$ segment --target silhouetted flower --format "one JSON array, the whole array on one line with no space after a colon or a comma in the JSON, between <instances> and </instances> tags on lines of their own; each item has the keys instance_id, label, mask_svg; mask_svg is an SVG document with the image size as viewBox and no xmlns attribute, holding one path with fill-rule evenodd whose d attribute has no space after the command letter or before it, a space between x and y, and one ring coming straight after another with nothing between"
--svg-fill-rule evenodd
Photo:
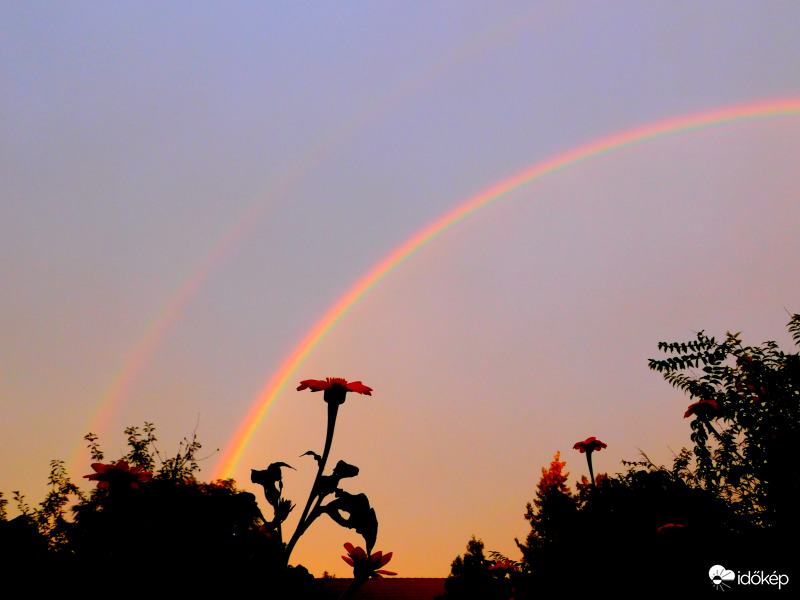
<instances>
[{"instance_id":1,"label":"silhouetted flower","mask_svg":"<svg viewBox=\"0 0 800 600\"><path fill-rule=\"evenodd\" d=\"M275 521L280 522L285 521L291 511L295 508L295 504L293 504L289 499L281 498L274 510L274 517Z\"/></svg>"},{"instance_id":2,"label":"silhouetted flower","mask_svg":"<svg viewBox=\"0 0 800 600\"><path fill-rule=\"evenodd\" d=\"M349 555L341 558L354 569L354 579L367 579L373 577L381 578L382 575L392 576L397 575L397 573L381 569L384 566L391 560L393 553L391 552L384 554L379 551L368 555L364 549L360 547L355 547L349 543L345 543L344 546Z\"/></svg>"},{"instance_id":3,"label":"silhouetted flower","mask_svg":"<svg viewBox=\"0 0 800 600\"><path fill-rule=\"evenodd\" d=\"M694 414L701 417L707 417L718 409L718 403L714 400L702 400L690 405L684 415L684 419Z\"/></svg>"},{"instance_id":4,"label":"silhouetted flower","mask_svg":"<svg viewBox=\"0 0 800 600\"><path fill-rule=\"evenodd\" d=\"M578 450L582 453L586 453L587 462L593 487L595 484L595 479L592 464L592 453L607 447L607 445L594 437L590 437L585 440L574 444L573 448Z\"/></svg>"},{"instance_id":5,"label":"silhouetted flower","mask_svg":"<svg viewBox=\"0 0 800 600\"><path fill-rule=\"evenodd\" d=\"M85 475L84 478L98 482L98 489L113 487L127 487L135 489L139 488L138 483L148 481L152 479L152 473L143 471L144 467L140 465L132 468L128 464L126 460L121 460L116 463L105 464L99 463L92 463L91 466L96 472L92 474Z\"/></svg>"},{"instance_id":6,"label":"silhouetted flower","mask_svg":"<svg viewBox=\"0 0 800 600\"><path fill-rule=\"evenodd\" d=\"M594 437L590 437L583 441L575 443L573 447L574 449L578 449L581 453L590 453L594 451L598 451L602 449L607 448L607 444L603 443L604 442L598 440Z\"/></svg>"},{"instance_id":7,"label":"silhouetted flower","mask_svg":"<svg viewBox=\"0 0 800 600\"><path fill-rule=\"evenodd\" d=\"M324 391L324 401L338 404L342 404L345 400L346 392L351 391L366 395L371 395L372 388L365 385L360 381L348 382L344 379L340 378L329 378L325 380L302 380L296 391L301 391L305 389L311 389L311 392Z\"/></svg>"}]
</instances>

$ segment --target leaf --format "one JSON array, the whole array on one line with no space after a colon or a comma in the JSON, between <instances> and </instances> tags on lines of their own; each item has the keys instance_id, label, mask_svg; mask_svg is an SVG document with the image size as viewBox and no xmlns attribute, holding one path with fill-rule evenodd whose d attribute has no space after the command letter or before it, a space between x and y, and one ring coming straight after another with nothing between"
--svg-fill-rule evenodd
<instances>
[{"instance_id":1,"label":"leaf","mask_svg":"<svg viewBox=\"0 0 800 600\"><path fill-rule=\"evenodd\" d=\"M336 489L337 498L322 507L322 511L329 515L336 523L344 527L353 529L365 539L367 555L370 555L376 541L378 524L376 513L369 503L368 497L364 493L355 495L342 490ZM342 512L348 513L348 517L342 517Z\"/></svg>"},{"instance_id":2,"label":"leaf","mask_svg":"<svg viewBox=\"0 0 800 600\"><path fill-rule=\"evenodd\" d=\"M293 469L290 465L282 462L277 462L269 465L268 469L262 470L251 470L251 482L262 485L267 500L272 506L277 508L280 498L283 486L281 468L286 467Z\"/></svg>"},{"instance_id":3,"label":"leaf","mask_svg":"<svg viewBox=\"0 0 800 600\"><path fill-rule=\"evenodd\" d=\"M300 455L301 457L303 456L310 455L314 457L318 464L321 462L322 458L321 456L313 451L310 450Z\"/></svg>"},{"instance_id":4,"label":"leaf","mask_svg":"<svg viewBox=\"0 0 800 600\"><path fill-rule=\"evenodd\" d=\"M333 471L333 475L343 478L353 477L357 476L359 472L359 468L353 465L349 464L342 460L339 460Z\"/></svg>"}]
</instances>

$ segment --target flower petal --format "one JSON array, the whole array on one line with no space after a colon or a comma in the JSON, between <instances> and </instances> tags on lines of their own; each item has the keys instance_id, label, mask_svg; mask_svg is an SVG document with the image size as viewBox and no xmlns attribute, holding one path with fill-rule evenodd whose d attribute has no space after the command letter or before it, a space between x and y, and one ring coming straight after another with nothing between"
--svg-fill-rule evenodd
<instances>
[{"instance_id":1,"label":"flower petal","mask_svg":"<svg viewBox=\"0 0 800 600\"><path fill-rule=\"evenodd\" d=\"M365 385L360 381L346 383L346 387L349 391L353 391L365 395L371 395L372 388Z\"/></svg>"},{"instance_id":2,"label":"flower petal","mask_svg":"<svg viewBox=\"0 0 800 600\"><path fill-rule=\"evenodd\" d=\"M297 391L301 391L308 388L315 392L325 390L331 387L332 384L328 381L314 380L310 379L301 381L299 387L298 385Z\"/></svg>"},{"instance_id":3,"label":"flower petal","mask_svg":"<svg viewBox=\"0 0 800 600\"><path fill-rule=\"evenodd\" d=\"M589 452L598 451L604 448L607 448L607 444L606 444L599 440L595 437L590 437L585 440L574 444L573 448L578 450L582 453Z\"/></svg>"},{"instance_id":4,"label":"flower petal","mask_svg":"<svg viewBox=\"0 0 800 600\"><path fill-rule=\"evenodd\" d=\"M325 380L315 380L311 379L301 381L299 386L297 387L297 391L301 391L305 389L310 389L313 391L318 391L327 390L335 386L339 386L346 391L352 391L366 395L371 395L372 388L365 385L360 381L349 382L342 378L329 378Z\"/></svg>"},{"instance_id":5,"label":"flower petal","mask_svg":"<svg viewBox=\"0 0 800 600\"><path fill-rule=\"evenodd\" d=\"M381 567L387 564L391 559L394 553L390 552L382 556L380 563L378 566Z\"/></svg>"}]
</instances>

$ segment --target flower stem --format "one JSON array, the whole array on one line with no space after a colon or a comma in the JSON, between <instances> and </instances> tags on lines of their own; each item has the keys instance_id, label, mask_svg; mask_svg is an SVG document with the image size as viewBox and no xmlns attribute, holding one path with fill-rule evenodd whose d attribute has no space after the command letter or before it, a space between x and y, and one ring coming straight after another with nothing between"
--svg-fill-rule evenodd
<instances>
[{"instance_id":1,"label":"flower stem","mask_svg":"<svg viewBox=\"0 0 800 600\"><path fill-rule=\"evenodd\" d=\"M286 548L285 555L285 562L287 567L293 549L300 537L306 530L317 515L313 514L309 517L314 501L319 499L318 488L331 448L337 414L340 404L336 402L327 402L328 408L328 415L326 437L325 445L321 459L319 461L318 471L306 504L295 531Z\"/></svg>"},{"instance_id":2,"label":"flower stem","mask_svg":"<svg viewBox=\"0 0 800 600\"><path fill-rule=\"evenodd\" d=\"M592 459L592 451L587 451L586 456L587 454L587 461L591 479L592 481L592 485L595 486L595 480L593 472Z\"/></svg>"}]
</instances>

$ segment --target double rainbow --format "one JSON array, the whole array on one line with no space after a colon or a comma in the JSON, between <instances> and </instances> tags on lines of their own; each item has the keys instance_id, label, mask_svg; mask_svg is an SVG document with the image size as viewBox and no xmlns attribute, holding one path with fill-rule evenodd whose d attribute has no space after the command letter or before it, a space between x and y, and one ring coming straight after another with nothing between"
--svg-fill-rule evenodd
<instances>
[{"instance_id":1,"label":"double rainbow","mask_svg":"<svg viewBox=\"0 0 800 600\"><path fill-rule=\"evenodd\" d=\"M529 167L471 197L420 230L382 259L354 284L316 323L284 361L252 405L222 455L213 475L214 478L223 478L231 475L270 407L289 382L295 383L295 373L309 354L356 304L363 297L399 265L445 232L484 208L538 179L588 160L662 137L730 123L759 119L794 117L800 116L800 98L796 98L723 108L662 121L613 135L581 146Z\"/></svg>"}]
</instances>

